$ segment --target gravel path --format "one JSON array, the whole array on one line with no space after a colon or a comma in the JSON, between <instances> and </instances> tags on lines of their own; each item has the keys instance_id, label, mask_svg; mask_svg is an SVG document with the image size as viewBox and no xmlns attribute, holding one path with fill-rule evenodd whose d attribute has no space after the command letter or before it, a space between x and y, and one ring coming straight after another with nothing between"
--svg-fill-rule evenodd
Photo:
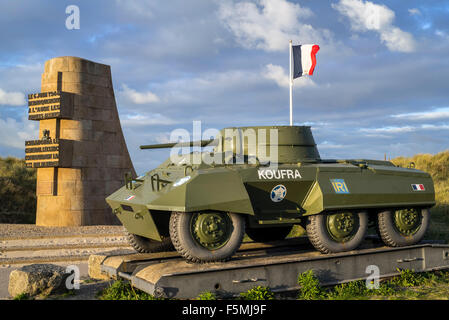
<instances>
[{"instance_id":1,"label":"gravel path","mask_svg":"<svg viewBox=\"0 0 449 320\"><path fill-rule=\"evenodd\" d=\"M0 239L44 238L47 237L68 237L90 235L94 236L96 235L100 236L115 235L124 235L125 229L123 226L92 226L70 227L45 227L28 224L0 224Z\"/></svg>"}]
</instances>

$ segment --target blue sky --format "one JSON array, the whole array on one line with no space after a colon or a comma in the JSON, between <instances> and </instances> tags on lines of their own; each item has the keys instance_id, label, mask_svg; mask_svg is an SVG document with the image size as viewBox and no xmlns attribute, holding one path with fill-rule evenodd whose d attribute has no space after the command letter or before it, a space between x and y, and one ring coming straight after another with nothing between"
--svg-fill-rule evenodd
<instances>
[{"instance_id":1,"label":"blue sky","mask_svg":"<svg viewBox=\"0 0 449 320\"><path fill-rule=\"evenodd\" d=\"M349 0L317 1L271 0L239 1L231 0L147 1L139 0L48 1L3 0L0 4L0 109L0 156L24 157L24 141L38 137L37 122L27 121L26 94L40 91L40 77L46 60L59 56L76 56L111 65L115 92L123 129L131 156L139 174L156 166L169 155L168 150L140 151L138 145L168 141L173 130L182 127L192 132L192 121L201 120L203 129L253 125L288 125L288 40L292 38L295 44L315 43L320 45L314 76L295 79L294 96L294 123L311 125L322 158L360 158L383 159L385 153L390 157L409 156L419 153L437 153L449 148L449 3L445 1L375 1ZM77 5L80 10L80 30L68 30L65 26L68 5Z\"/></svg>"}]
</instances>

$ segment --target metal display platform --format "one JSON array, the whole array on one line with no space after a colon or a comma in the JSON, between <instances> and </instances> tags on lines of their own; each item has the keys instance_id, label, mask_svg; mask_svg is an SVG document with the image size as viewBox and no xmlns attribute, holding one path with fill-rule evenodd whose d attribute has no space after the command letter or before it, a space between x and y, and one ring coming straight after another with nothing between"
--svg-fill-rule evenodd
<instances>
[{"instance_id":1,"label":"metal display platform","mask_svg":"<svg viewBox=\"0 0 449 320\"><path fill-rule=\"evenodd\" d=\"M373 238L367 240L359 250L332 254L321 254L312 247L306 238L301 237L266 244L256 243L244 243L234 257L229 262L200 264L189 263L179 256L176 251L159 253L106 256L101 265L101 271L116 279L121 278L129 280L133 286L157 297L176 298L196 298L201 292L210 291L224 297L237 295L256 286L267 286L274 292L285 292L299 289L297 282L299 274L312 269L322 285L332 285L356 280L365 279L371 275L370 266L377 266L380 278L398 275L401 269L408 269L420 272L439 270L449 268L449 245L431 241L412 246L395 248L385 247Z\"/></svg>"}]
</instances>

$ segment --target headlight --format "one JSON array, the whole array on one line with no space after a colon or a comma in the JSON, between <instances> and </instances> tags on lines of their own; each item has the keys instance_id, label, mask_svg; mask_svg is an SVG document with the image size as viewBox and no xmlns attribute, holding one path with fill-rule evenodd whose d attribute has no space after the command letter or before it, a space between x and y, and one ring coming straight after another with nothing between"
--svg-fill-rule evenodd
<instances>
[{"instance_id":1,"label":"headlight","mask_svg":"<svg viewBox=\"0 0 449 320\"><path fill-rule=\"evenodd\" d=\"M191 177L190 176L186 176L182 178L181 178L174 182L173 187L177 187L180 186L185 183L189 180L190 180Z\"/></svg>"}]
</instances>

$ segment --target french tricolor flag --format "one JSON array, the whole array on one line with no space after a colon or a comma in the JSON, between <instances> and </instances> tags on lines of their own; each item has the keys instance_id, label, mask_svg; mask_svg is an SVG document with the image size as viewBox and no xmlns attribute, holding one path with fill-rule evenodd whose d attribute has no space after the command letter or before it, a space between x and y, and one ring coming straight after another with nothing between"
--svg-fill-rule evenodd
<instances>
[{"instance_id":1,"label":"french tricolor flag","mask_svg":"<svg viewBox=\"0 0 449 320\"><path fill-rule=\"evenodd\" d=\"M306 44L304 45L300 45L292 46L293 60L293 79L300 77L304 75L313 75L314 70L316 65L316 54L320 48L317 44Z\"/></svg>"},{"instance_id":2,"label":"french tricolor flag","mask_svg":"<svg viewBox=\"0 0 449 320\"><path fill-rule=\"evenodd\" d=\"M412 187L414 191L424 191L425 189L424 185L422 184L412 184Z\"/></svg>"}]
</instances>

